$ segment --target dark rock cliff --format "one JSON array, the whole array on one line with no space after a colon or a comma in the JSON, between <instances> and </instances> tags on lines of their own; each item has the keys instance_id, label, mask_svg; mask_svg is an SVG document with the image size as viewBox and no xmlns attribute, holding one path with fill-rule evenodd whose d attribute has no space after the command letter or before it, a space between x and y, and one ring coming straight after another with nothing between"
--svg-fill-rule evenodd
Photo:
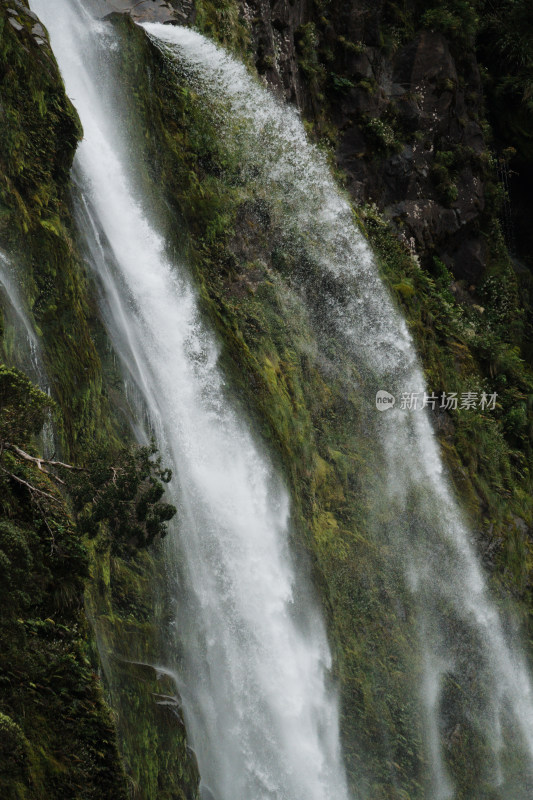
<instances>
[{"instance_id":1,"label":"dark rock cliff","mask_svg":"<svg viewBox=\"0 0 533 800\"><path fill-rule=\"evenodd\" d=\"M436 256L455 276L475 288L485 275L487 264L487 227L498 193L487 140L483 88L472 34L447 36L429 23L422 27L423 10L415 3L365 2L290 0L238 2L241 18L250 35L249 51L259 75L287 101L297 106L308 119L318 122L318 134L329 136L348 188L356 203L374 203L414 251L429 263ZM189 0L145 0L137 5L124 0L100 0L103 6L127 10L134 19L195 24L198 12Z\"/></svg>"},{"instance_id":2,"label":"dark rock cliff","mask_svg":"<svg viewBox=\"0 0 533 800\"><path fill-rule=\"evenodd\" d=\"M257 68L269 83L281 90L288 101L297 103L307 117L322 117L325 107L336 131L335 146L338 163L347 176L347 187L357 203L375 203L419 255L437 255L456 276L476 284L486 267L486 249L481 231L486 204L488 154L482 126L483 98L479 69L472 47L465 50L451 47L445 35L431 30L402 29L387 15L391 3L340 3L279 2L271 4L259 1L243 4L243 14L250 22Z\"/></svg>"}]
</instances>

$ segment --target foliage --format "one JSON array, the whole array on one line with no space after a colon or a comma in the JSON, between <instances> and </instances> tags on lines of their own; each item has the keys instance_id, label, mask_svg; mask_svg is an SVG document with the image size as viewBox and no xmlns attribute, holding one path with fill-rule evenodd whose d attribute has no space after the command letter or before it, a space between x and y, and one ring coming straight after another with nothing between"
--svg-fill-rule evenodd
<instances>
[{"instance_id":1,"label":"foliage","mask_svg":"<svg viewBox=\"0 0 533 800\"><path fill-rule=\"evenodd\" d=\"M299 26L295 33L295 40L298 63L308 82L310 95L313 101L316 114L320 115L320 107L325 99L324 90L327 74L326 68L320 56L319 47L320 40L316 25L312 20ZM333 77L333 84L336 90L349 88L345 78L337 75Z\"/></svg>"},{"instance_id":2,"label":"foliage","mask_svg":"<svg viewBox=\"0 0 533 800\"><path fill-rule=\"evenodd\" d=\"M54 388L54 397L62 411L62 444L67 451L108 433L100 370L89 321L92 315L85 272L73 241L73 225L69 203L70 169L76 146L82 134L80 123L72 104L66 96L63 83L48 42L33 34L34 19L25 11L23 2L0 4L0 86L2 123L0 127L0 247L12 255L22 280L25 297L41 341L47 373ZM9 23L10 18L21 30L16 29Z\"/></svg>"},{"instance_id":3,"label":"foliage","mask_svg":"<svg viewBox=\"0 0 533 800\"><path fill-rule=\"evenodd\" d=\"M451 277L442 262L436 261L434 278L430 277L414 263L404 245L392 237L383 223L370 212L366 214L366 226L373 244L380 256L386 278L397 295L407 316L424 364L429 386L448 387L448 391L464 392L475 385L479 390L498 392L498 404L492 417L480 414L472 417L451 411L454 425L453 437L442 437L445 455L460 496L464 499L470 498L470 506L478 517L480 501L490 509L484 524L490 523L494 534L494 518L504 511L497 524L502 536L514 513L532 519L533 509L531 504L525 509L522 501L514 505L514 493L519 485L528 494L533 470L533 455L529 438L531 411L526 412L526 400L533 392L533 373L522 358L516 342L521 341L516 281L500 249L501 245L497 230L494 235L492 251L505 261L493 264L494 274L486 279L480 293L485 307L466 307L458 304L450 291ZM407 295L399 286L409 283L415 291ZM524 598L529 602L532 574ZM461 463L467 468L467 483Z\"/></svg>"},{"instance_id":4,"label":"foliage","mask_svg":"<svg viewBox=\"0 0 533 800\"><path fill-rule=\"evenodd\" d=\"M367 120L364 126L365 131L368 135L370 142L377 151L381 151L387 153L397 151L401 146L392 127L383 119L375 117Z\"/></svg>"},{"instance_id":5,"label":"foliage","mask_svg":"<svg viewBox=\"0 0 533 800\"><path fill-rule=\"evenodd\" d=\"M102 445L86 453L85 470L69 474L67 483L77 524L81 532L91 537L95 537L104 525L112 543L112 550L118 552L124 548L146 547L156 539L163 538L167 532L167 523L176 513L174 506L161 501L164 493L164 487L171 479L171 471L161 466L161 458L153 459L158 451L153 442L150 447L124 446L112 448Z\"/></svg>"},{"instance_id":6,"label":"foliage","mask_svg":"<svg viewBox=\"0 0 533 800\"><path fill-rule=\"evenodd\" d=\"M114 710L122 757L132 796L161 800L197 800L199 776L195 757L189 745L179 699L174 681L148 666L162 662L161 651L168 652L169 631L165 623L166 617L161 618L162 607L161 588L167 583L164 579L165 561L157 548L139 550L125 557L110 552L109 543L99 537L90 542L93 577L86 596L87 609L104 657L101 662L109 698Z\"/></svg>"},{"instance_id":7,"label":"foliage","mask_svg":"<svg viewBox=\"0 0 533 800\"><path fill-rule=\"evenodd\" d=\"M145 546L166 532L165 524L176 510L161 501L164 483L170 481L170 473L162 468L154 447L96 447L90 454L90 468L77 471L47 460L39 463L20 446L31 450L52 402L19 371L0 365L0 688L0 786L7 800L29 800L53 796L78 797L90 800L109 796L126 799L125 783L116 748L114 726L103 700L98 680L88 659L86 626L82 603L89 562L80 536L106 529L99 539L114 551L132 553L134 545ZM76 527L64 499L57 489L58 472L64 473L78 521ZM57 475L44 471L44 465Z\"/></svg>"},{"instance_id":8,"label":"foliage","mask_svg":"<svg viewBox=\"0 0 533 800\"><path fill-rule=\"evenodd\" d=\"M284 469L294 500L295 547L307 551L328 613L335 656L335 673L342 685L344 727L351 771L360 776L366 773L364 749L377 753L371 769L376 767L382 780L390 749L407 786L416 781L418 752L415 701L409 670L395 669L391 684L391 664L405 664L412 647L411 630L402 630L394 612L395 598L403 589L366 529L366 506L374 478L367 469L372 449L363 401L356 388L360 378L327 329L318 336L314 324L323 311L324 293L343 289L325 278L315 263L287 247L268 198L255 196L231 152L224 152L224 142L216 125L217 113L206 113L206 101L179 83L179 73L153 48L139 41L141 34L125 21L116 21L122 32L121 55L128 67L119 69L133 105L132 117L150 134L143 141L145 161L152 168L143 190L150 196L150 184L164 189L172 220L184 219L189 235L187 250L199 287L203 309L215 325L224 344L220 360L241 403L242 413L250 416ZM306 293L314 323L304 313L301 300L292 296L291 285ZM157 81L158 93L150 92L146 79L147 72ZM369 574L380 576L370 587L365 577ZM352 721L357 717L362 723L356 734ZM126 602L120 592L120 609ZM363 747L372 740L376 747Z\"/></svg>"},{"instance_id":9,"label":"foliage","mask_svg":"<svg viewBox=\"0 0 533 800\"><path fill-rule=\"evenodd\" d=\"M512 146L519 152L520 158L531 164L533 160L533 25L530 3L526 0L504 0L496 3L491 0L484 0L481 5L483 11L477 50L486 69L488 95L491 118L504 147Z\"/></svg>"},{"instance_id":10,"label":"foliage","mask_svg":"<svg viewBox=\"0 0 533 800\"><path fill-rule=\"evenodd\" d=\"M38 800L49 797L82 797L87 800L110 796L126 800L125 784L116 748L113 726L96 676L87 657L87 633L83 610L83 591L88 572L87 554L64 501L51 478L32 462L19 458L5 446L13 442L30 449L52 402L21 373L0 365L0 627L0 791L5 800Z\"/></svg>"},{"instance_id":11,"label":"foliage","mask_svg":"<svg viewBox=\"0 0 533 800\"><path fill-rule=\"evenodd\" d=\"M211 0L196 0L195 5L196 12L195 25L202 31L217 41L235 51L242 57L246 54L249 42L249 32L242 19L239 4L234 0L219 0L215 2Z\"/></svg>"},{"instance_id":12,"label":"foliage","mask_svg":"<svg viewBox=\"0 0 533 800\"><path fill-rule=\"evenodd\" d=\"M476 3L469 0L444 0L444 2L439 2L435 7L425 10L421 18L422 25L431 29L441 32L455 43L465 46L472 45L477 32L478 22Z\"/></svg>"},{"instance_id":13,"label":"foliage","mask_svg":"<svg viewBox=\"0 0 533 800\"><path fill-rule=\"evenodd\" d=\"M54 405L50 397L39 390L19 371L0 364L0 452L5 442L14 442L21 446L29 441L30 437L39 433L44 425L46 414Z\"/></svg>"},{"instance_id":14,"label":"foliage","mask_svg":"<svg viewBox=\"0 0 533 800\"><path fill-rule=\"evenodd\" d=\"M327 614L341 692L344 742L352 779L365 781L365 748L376 755L367 771L375 776L374 796L390 796L401 785L411 797L420 797L421 751L414 686L419 678L408 596L385 548L366 524L381 479L358 388L363 380L327 331L318 336L311 318L323 302L324 282L316 265L287 251L266 199L250 197L239 165L227 152L204 101L178 80L132 24L121 20L125 82L133 116L143 121L138 145L147 154L139 178L160 212L169 203L169 232L183 219L191 236L174 239L176 249L189 252L205 312L216 325L224 344L222 363L255 423L281 462L294 498L295 547L307 550ZM360 215L392 289L407 316L432 387L498 389L499 403L494 416L450 414L448 429L438 433L457 490L491 554L489 562L494 578L530 608L532 558L527 538L513 522L513 514L531 526L531 373L522 356L525 320L512 321L521 302L496 230L483 229L494 257L475 306L460 306L451 291L451 274L438 258L423 270L374 212ZM24 89L47 77L44 68L24 76L25 55L12 30L7 30L3 64L15 65L6 71L11 126L21 125L23 147L4 139L10 172L3 197L14 231L28 228L34 261L35 313L44 333L53 381L67 416L67 440L74 445L80 431L106 437L98 397L99 365L88 333L87 289L72 251L67 212L55 184L64 189L65 173L46 143L61 140L71 155L75 129L56 77L52 82L59 104L55 118L46 92L16 119L17 81L22 73ZM26 691L18 705L8 700L0 726L25 771L24 749L33 734L18 721L28 697L36 703L59 687L59 701L45 705L45 722L55 713L58 727L64 724L65 703L74 719L81 706L71 698L82 692L81 710L100 718L101 707L86 690L90 679L82 667L72 667L83 648L77 633L68 634L42 615L49 611L65 621L75 604L86 563L70 518L57 517L53 502L41 512L12 481L2 479L2 506L9 519L0 529L0 563L15 633L31 643L54 642L44 655L57 670L49 672L20 644L19 662L5 649L22 676ZM115 446L93 449L78 441L87 471L73 476L72 490L80 527L97 536L90 543L94 579L88 600L107 650L124 653L133 640L139 662L157 651L156 633L146 619L153 602L146 576L156 569L147 552L131 553L131 547L164 532L170 509L153 516L149 506L160 501L164 472L151 451L141 454ZM175 729L153 709L154 678L115 661L103 667L120 712L119 725L136 791L145 779L152 796L163 796L158 781ZM320 18L299 30L298 55L319 115L327 75L336 103L354 76L327 61L328 4L321 3ZM472 39L475 23L472 3L452 1L419 9L427 26L447 33L454 48ZM46 792L71 791L71 755L42 722L39 732L47 757L37 754ZM199 4L198 26L239 50L245 40L234 2ZM444 147L435 157L435 184L451 200L462 156ZM190 769L185 783L192 797L195 777L181 725L171 772ZM468 757L479 744L468 730L459 736L454 768L469 773ZM385 119L373 142L387 154L394 146L394 123ZM57 178L45 172L35 181L37 196L29 192L32 163L55 164ZM86 722L78 720L67 731L85 757ZM36 469L10 460L20 477L34 480ZM59 127L38 128L40 108L47 124L62 119L67 131L63 139ZM110 516L115 503L135 531L133 543L126 525ZM19 629L16 617L41 604L43 609ZM407 4L395 3L399 21L413 27ZM100 726L88 751L95 764L94 742L112 741ZM361 55L365 46L344 42L343 49L350 58ZM91 788L91 773L84 761L76 780ZM304 315L294 292L304 290L311 315ZM38 475L42 489L57 495L48 478ZM32 575L32 596L21 582L28 569ZM39 141L45 155L35 158L31 142ZM397 45L407 34L394 30L389 38ZM245 231L253 246L238 250ZM150 744L165 740L161 755ZM29 417L20 430L36 430ZM356 717L362 725L357 736L352 727ZM83 335L68 338L63 328ZM24 40L34 59L33 43ZM164 202L156 199L163 186Z\"/></svg>"},{"instance_id":15,"label":"foliage","mask_svg":"<svg viewBox=\"0 0 533 800\"><path fill-rule=\"evenodd\" d=\"M330 78L333 88L340 93L344 93L349 91L351 89L355 88L355 84L347 78L342 76L335 73L330 73Z\"/></svg>"},{"instance_id":16,"label":"foliage","mask_svg":"<svg viewBox=\"0 0 533 800\"><path fill-rule=\"evenodd\" d=\"M139 41L139 33L122 21L124 89L132 99L131 116L149 133L142 144L147 171L143 191L163 187L172 220L183 219L189 235L186 244L174 238L173 244L186 252L198 285L203 308L223 341L221 362L240 403L280 461L293 497L294 547L308 552L328 619L337 676L341 687L343 739L352 783L365 786L367 771L375 780L369 796L387 796L398 785L413 798L423 796L419 778L424 770L416 697L421 666L412 655L416 649L409 595L380 535L367 524L371 516L380 530L393 523L379 503L380 466L370 432L372 426L361 393L366 382L329 328L323 314L325 296L342 300L343 287L308 257L304 242L293 247L281 229L274 202L247 178L217 129L217 102L198 97L159 53ZM497 226L486 228L495 285L488 283L480 305L463 307L455 299L450 271L436 258L422 270L407 248L371 209L359 217L378 254L387 280L406 313L432 388L462 391L480 388L500 393L495 414L451 414L439 434L445 459L458 492L489 556L497 591L500 583L526 607L530 601L532 560L522 534L514 532L513 514L530 523L533 516L523 399L531 390L531 376L517 353L522 335L509 316L517 295ZM436 160L450 184L473 153L442 147ZM483 743L464 731L451 768L467 782L468 760ZM317 28L301 32L300 57L314 34ZM123 609L132 593L121 588L114 601ZM158 83L157 95L150 91L145 72ZM518 568L517 553L526 553L523 569ZM243 135L235 120L235 136Z\"/></svg>"}]
</instances>

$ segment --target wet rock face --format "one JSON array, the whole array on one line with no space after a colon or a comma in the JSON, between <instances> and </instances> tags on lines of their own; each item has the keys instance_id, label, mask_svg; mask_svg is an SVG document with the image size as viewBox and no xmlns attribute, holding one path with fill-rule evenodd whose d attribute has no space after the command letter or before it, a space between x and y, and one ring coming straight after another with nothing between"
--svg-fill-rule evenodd
<instances>
[{"instance_id":1,"label":"wet rock face","mask_svg":"<svg viewBox=\"0 0 533 800\"><path fill-rule=\"evenodd\" d=\"M478 68L473 54L462 53L459 65L443 35L426 30L418 31L410 41L383 46L385 2L332 0L321 12L315 0L238 0L241 13L249 29L257 71L267 85L311 118L319 118L325 107L338 132L337 159L347 178L350 192L357 203L375 202L409 244L424 257L438 256L458 278L475 284L484 274L486 253L478 229L485 207L485 144L479 118L482 107L482 92ZM115 10L130 14L135 21L157 21L174 24L194 24L196 14L193 0L96 0L103 15Z\"/></svg>"},{"instance_id":2,"label":"wet rock face","mask_svg":"<svg viewBox=\"0 0 533 800\"><path fill-rule=\"evenodd\" d=\"M114 12L127 13L137 22L159 22L171 24L186 24L194 19L194 11L193 0L96 0L97 11L103 15Z\"/></svg>"},{"instance_id":3,"label":"wet rock face","mask_svg":"<svg viewBox=\"0 0 533 800\"><path fill-rule=\"evenodd\" d=\"M339 149L339 159L349 177L352 192L359 201L375 201L398 228L423 253L434 253L447 263L457 276L473 280L471 267L464 268L460 254L465 250L482 252L475 229L485 205L481 157L485 149L482 131L477 117L483 101L476 63L472 61L466 65L466 74L460 75L447 43L440 34L424 31L389 59L375 50L372 68L376 89L374 95L367 98L363 113L369 118L391 119L398 141L382 159L372 158L373 143L363 136L355 158L349 142L361 124L361 113L348 98L342 104L338 118L339 126L344 132ZM483 268L475 270L479 278Z\"/></svg>"},{"instance_id":4,"label":"wet rock face","mask_svg":"<svg viewBox=\"0 0 533 800\"><path fill-rule=\"evenodd\" d=\"M244 0L240 3L243 15L251 32L253 45L256 56L256 66L259 73L270 86L274 88L290 102L302 109L309 105L309 98L306 94L306 83L299 68L296 42L298 28L313 18L313 0L272 0Z\"/></svg>"},{"instance_id":5,"label":"wet rock face","mask_svg":"<svg viewBox=\"0 0 533 800\"><path fill-rule=\"evenodd\" d=\"M484 272L484 254L477 228L486 203L482 161L485 145L479 117L482 106L482 92L478 68L474 56L463 53L458 65L444 36L424 29L405 43L383 47L383 2L331 0L322 18L316 4L308 0L241 0L241 9L251 31L257 69L267 82L310 117L316 116L323 101L311 87L318 78L332 119L340 133L337 151L338 162L348 177L349 190L357 202L375 202L408 241L426 256L438 255L458 277L472 282ZM331 53L323 71L308 66L313 52L302 52L301 40L312 27L320 33L320 48ZM313 41L309 35L305 46L312 51Z\"/></svg>"}]
</instances>

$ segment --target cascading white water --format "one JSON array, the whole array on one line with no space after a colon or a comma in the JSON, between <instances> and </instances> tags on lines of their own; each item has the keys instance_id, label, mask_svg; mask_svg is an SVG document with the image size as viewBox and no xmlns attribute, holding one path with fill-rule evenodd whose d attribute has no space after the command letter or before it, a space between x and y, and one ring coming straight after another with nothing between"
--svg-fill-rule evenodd
<instances>
[{"instance_id":1,"label":"cascading white water","mask_svg":"<svg viewBox=\"0 0 533 800\"><path fill-rule=\"evenodd\" d=\"M23 371L43 391L50 394L50 388L40 343L28 310L24 302L18 273L10 259L0 251L0 305L4 313L3 349L7 362ZM51 411L48 411L40 437L41 449L45 457L51 456L57 448Z\"/></svg>"},{"instance_id":2,"label":"cascading white water","mask_svg":"<svg viewBox=\"0 0 533 800\"><path fill-rule=\"evenodd\" d=\"M289 498L268 461L226 399L224 382L217 368L217 344L200 320L195 295L177 265L167 259L164 242L149 222L141 200L135 200L132 192L134 163L130 163L115 120L106 52L117 45L107 24L94 20L77 0L32 0L31 5L46 25L67 88L83 123L84 135L74 166L86 200L87 233L94 267L104 291L103 307L113 342L141 390L165 456L171 460L180 519L176 542L176 560L183 560L189 618L176 621L188 631L184 645L184 668L176 677L185 707L188 730L198 759L205 794L223 800L345 800L347 793L339 745L337 701L327 685L331 659L323 623L306 590L295 586L295 571L288 546Z\"/></svg>"},{"instance_id":3,"label":"cascading white water","mask_svg":"<svg viewBox=\"0 0 533 800\"><path fill-rule=\"evenodd\" d=\"M533 694L526 663L511 631L507 636L496 607L491 601L465 525L448 486L435 437L426 411L410 414L397 408L375 416L374 424L387 466L387 480L382 492L396 520L389 532L416 605L424 677L420 695L425 708L427 752L431 770L428 795L433 800L449 800L456 792L446 771L441 748L441 696L446 676L456 676L467 689L473 685L472 671L479 688L465 699L467 721L488 744L489 754L479 767L484 786L491 786L491 797L524 800L533 794ZM144 27L158 47L176 63L180 75L210 104L210 113L216 114L219 133L229 151L240 154L242 172L259 197L266 197L296 251L306 252L322 269L350 287L352 298L339 304L334 298L324 298L328 326L334 325L340 338L372 376L368 402L373 405L377 388L396 392L421 392L426 388L406 325L393 305L381 281L370 250L354 224L351 209L334 184L322 154L308 142L298 113L283 105L251 77L244 66L198 33L182 28L147 23ZM519 767L506 773L505 763L520 752Z\"/></svg>"},{"instance_id":4,"label":"cascading white water","mask_svg":"<svg viewBox=\"0 0 533 800\"><path fill-rule=\"evenodd\" d=\"M16 341L16 346L14 350L14 356L20 361L20 365L43 389L47 388L38 339L21 297L21 293L17 284L16 271L10 261L4 253L0 252L0 301L3 293L6 302L5 309L8 313Z\"/></svg>"}]
</instances>

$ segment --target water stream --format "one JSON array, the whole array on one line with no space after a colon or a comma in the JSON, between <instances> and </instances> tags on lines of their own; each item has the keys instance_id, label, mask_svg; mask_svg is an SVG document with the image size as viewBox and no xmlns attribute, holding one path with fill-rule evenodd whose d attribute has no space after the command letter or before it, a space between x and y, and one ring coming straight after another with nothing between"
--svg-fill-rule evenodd
<instances>
[{"instance_id":1,"label":"water stream","mask_svg":"<svg viewBox=\"0 0 533 800\"><path fill-rule=\"evenodd\" d=\"M183 699L189 735L198 758L205 797L210 793L218 800L343 800L347 795L339 743L337 701L327 682L331 658L322 620L306 586L298 585L288 542L289 497L266 456L261 452L243 421L227 401L223 378L217 366L218 346L200 319L195 294L180 264L168 261L163 239L149 221L147 210L133 195L134 165L115 122L111 76L106 55L116 44L110 26L92 18L76 0L33 0L32 7L46 24L67 89L80 115L85 135L76 155L75 172L85 198L86 233L94 269L104 293L103 312L116 350L142 392L163 452L174 468L174 491L181 514L175 537L176 562L184 559L182 591L188 596L187 615L176 623L185 630L184 667L175 675Z\"/></svg>"},{"instance_id":2,"label":"water stream","mask_svg":"<svg viewBox=\"0 0 533 800\"><path fill-rule=\"evenodd\" d=\"M17 277L17 270L6 255L0 251L0 301L3 305L4 321L9 326L9 330L4 333L4 343L9 342L8 360L13 360L15 365L27 373L41 388L46 389L47 385L39 342L27 310L24 304Z\"/></svg>"}]
</instances>

